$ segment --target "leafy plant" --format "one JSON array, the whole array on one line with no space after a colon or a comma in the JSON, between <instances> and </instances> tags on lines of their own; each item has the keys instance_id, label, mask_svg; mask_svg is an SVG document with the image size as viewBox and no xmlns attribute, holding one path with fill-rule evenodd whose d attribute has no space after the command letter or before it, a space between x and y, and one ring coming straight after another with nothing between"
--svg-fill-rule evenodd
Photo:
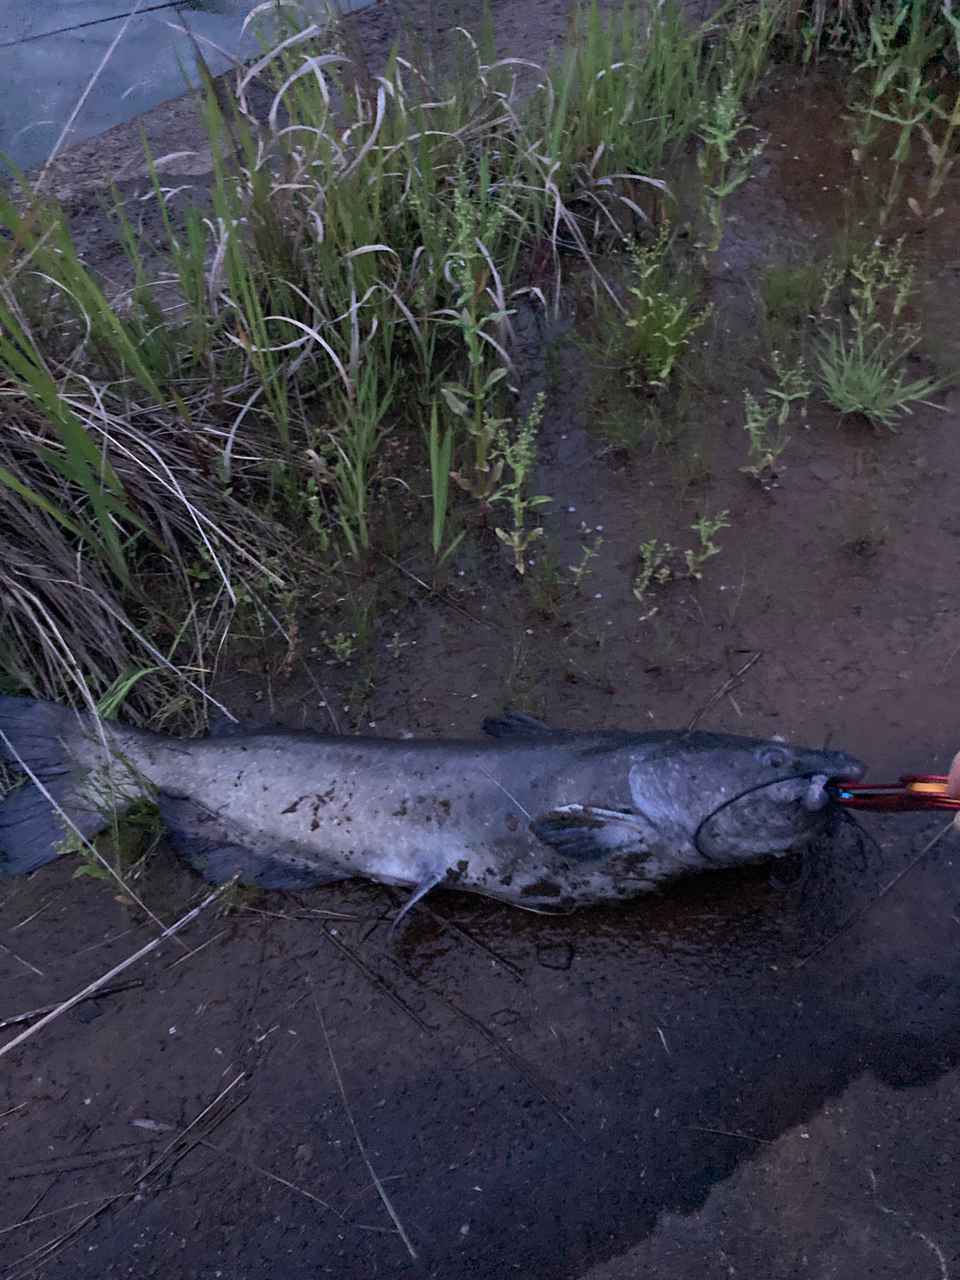
<instances>
[{"instance_id":1,"label":"leafy plant","mask_svg":"<svg viewBox=\"0 0 960 1280\"><path fill-rule=\"evenodd\" d=\"M912 412L911 405L916 403L931 404L930 397L943 387L945 380L927 377L906 383L906 360L917 341L898 342L894 336L888 335L875 339L861 332L850 335L832 333L822 342L817 354L820 370L819 384L830 402L841 414L860 413L894 431L900 414Z\"/></svg>"},{"instance_id":2,"label":"leafy plant","mask_svg":"<svg viewBox=\"0 0 960 1280\"><path fill-rule=\"evenodd\" d=\"M604 540L602 534L597 530L591 529L582 521L580 533L584 541L580 560L578 564L568 566L573 578L573 587L579 589L585 579L592 572L589 568L590 563L598 554ZM591 533L595 533L594 541L591 547L586 540Z\"/></svg>"},{"instance_id":3,"label":"leafy plant","mask_svg":"<svg viewBox=\"0 0 960 1280\"><path fill-rule=\"evenodd\" d=\"M647 594L653 584L663 585L672 577L672 571L665 561L666 556L673 550L668 544L661 549L658 539L652 539L639 546L639 571L635 577L632 589L634 596L643 608L648 607ZM644 622L655 615L657 611L657 606L648 609L640 618Z\"/></svg>"},{"instance_id":4,"label":"leafy plant","mask_svg":"<svg viewBox=\"0 0 960 1280\"><path fill-rule=\"evenodd\" d=\"M829 278L825 292L839 292L845 299L842 316L822 322L816 356L820 371L818 384L828 399L842 414L858 412L894 431L899 415L910 412L913 403L930 403L929 397L948 383L946 378L926 377L907 383L907 358L920 342L920 330L900 317L913 292L913 270L903 259L903 239L888 247L878 240L864 253L854 256L845 273L838 270Z\"/></svg>"},{"instance_id":5,"label":"leafy plant","mask_svg":"<svg viewBox=\"0 0 960 1280\"><path fill-rule=\"evenodd\" d=\"M644 246L629 245L632 267L628 289L632 298L631 315L624 323L627 330L618 346L617 355L627 369L631 385L664 386L683 351L711 314L712 306L695 311L699 289L684 269L670 274L668 259L670 240L669 232L665 228L654 243Z\"/></svg>"},{"instance_id":6,"label":"leafy plant","mask_svg":"<svg viewBox=\"0 0 960 1280\"><path fill-rule=\"evenodd\" d=\"M725 510L715 517L701 515L691 528L699 536L699 547L685 551L684 556L690 576L697 579L702 578L702 567L707 559L719 553L721 548L712 540L721 528L730 527L727 518L729 511Z\"/></svg>"},{"instance_id":7,"label":"leafy plant","mask_svg":"<svg viewBox=\"0 0 960 1280\"><path fill-rule=\"evenodd\" d=\"M492 449L510 475L489 498L489 503L504 502L509 504L512 514L512 529L495 528L496 536L513 551L514 565L519 575L524 575L526 567L524 557L531 543L543 534L543 527L526 528L526 514L550 502L550 497L543 495L529 496L525 488L532 471L536 456L535 439L543 416L545 396L541 391L537 396L529 414L512 441L505 424L500 426Z\"/></svg>"},{"instance_id":8,"label":"leafy plant","mask_svg":"<svg viewBox=\"0 0 960 1280\"><path fill-rule=\"evenodd\" d=\"M725 201L748 177L750 163L763 151L767 140L762 139L749 146L741 139L757 129L747 124L739 92L732 76L727 75L714 99L709 112L700 123L698 133L704 144L697 156L702 182L698 206L710 228L710 238L700 244L709 253L715 252L721 245L724 222L723 209Z\"/></svg>"},{"instance_id":9,"label":"leafy plant","mask_svg":"<svg viewBox=\"0 0 960 1280\"><path fill-rule=\"evenodd\" d=\"M749 437L749 453L756 461L739 469L759 481L766 488L777 480L783 469L778 460L790 441L781 427L777 433L771 433L769 427L777 408L773 404L759 402L749 391L744 391L744 402L746 418L745 427Z\"/></svg>"}]
</instances>

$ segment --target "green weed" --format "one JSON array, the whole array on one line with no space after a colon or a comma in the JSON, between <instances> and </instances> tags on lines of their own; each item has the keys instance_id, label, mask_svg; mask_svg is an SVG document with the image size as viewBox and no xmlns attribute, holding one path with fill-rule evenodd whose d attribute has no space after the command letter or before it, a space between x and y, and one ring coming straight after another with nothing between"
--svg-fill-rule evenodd
<instances>
[{"instance_id":1,"label":"green weed","mask_svg":"<svg viewBox=\"0 0 960 1280\"><path fill-rule=\"evenodd\" d=\"M915 343L898 343L895 337L889 335L874 339L855 331L852 335L829 334L821 344L817 354L820 371L819 385L830 402L842 414L861 413L872 422L878 422L894 431L901 413L912 413L911 404L932 404L930 397L943 387L943 381L931 376L906 383L906 361Z\"/></svg>"},{"instance_id":2,"label":"green weed","mask_svg":"<svg viewBox=\"0 0 960 1280\"><path fill-rule=\"evenodd\" d=\"M759 481L764 487L768 487L776 481L784 469L778 460L790 441L782 429L775 433L770 431L770 424L776 411L774 404L760 402L748 391L744 391L744 403L746 420L745 426L749 439L749 453L756 461L739 469Z\"/></svg>"},{"instance_id":3,"label":"green weed","mask_svg":"<svg viewBox=\"0 0 960 1280\"><path fill-rule=\"evenodd\" d=\"M572 577L574 589L579 589L591 572L589 566L592 560L596 558L604 541L602 534L590 528L582 521L581 526L581 536L584 540L579 564L568 566ZM591 534L595 534L593 545L589 545L586 540Z\"/></svg>"},{"instance_id":4,"label":"green weed","mask_svg":"<svg viewBox=\"0 0 960 1280\"><path fill-rule=\"evenodd\" d=\"M696 311L699 289L688 272L681 270L671 275L667 259L671 240L665 229L653 244L644 247L630 246L629 251L632 263L628 289L633 300L630 306L631 316L623 323L629 332L624 335L616 353L627 371L630 385L665 386L681 354L711 314L712 306Z\"/></svg>"},{"instance_id":5,"label":"green weed","mask_svg":"<svg viewBox=\"0 0 960 1280\"><path fill-rule=\"evenodd\" d=\"M818 384L828 399L842 414L858 413L893 430L901 413L910 413L912 403L930 403L929 397L946 385L946 378L926 377L907 383L907 359L920 343L920 329L904 320L903 312L914 291L912 268L904 261L902 239L891 246L877 240L868 250L854 257L845 270L838 268L826 278L825 295L835 293L843 312L833 320L826 318L820 323L820 340L815 351L820 373Z\"/></svg>"},{"instance_id":6,"label":"green weed","mask_svg":"<svg viewBox=\"0 0 960 1280\"><path fill-rule=\"evenodd\" d=\"M815 265L796 263L776 264L770 263L765 268L763 284L763 304L767 318L780 326L802 321L815 314L819 308L821 293L821 273Z\"/></svg>"},{"instance_id":7,"label":"green weed","mask_svg":"<svg viewBox=\"0 0 960 1280\"><path fill-rule=\"evenodd\" d=\"M495 527L496 536L513 551L515 570L523 576L526 566L524 558L531 543L543 534L542 526L527 529L527 514L552 501L545 495L530 496L527 490L527 483L531 475L536 456L535 439L543 416L545 396L541 391L537 396L529 414L512 440L505 423L499 426L492 449L501 464L497 474L506 472L509 476L489 498L490 505L503 501L511 507L512 527L509 531Z\"/></svg>"},{"instance_id":8,"label":"green weed","mask_svg":"<svg viewBox=\"0 0 960 1280\"><path fill-rule=\"evenodd\" d=\"M707 559L719 553L721 549L713 540L720 529L730 527L727 517L730 513L726 509L714 518L703 514L690 528L698 534L699 544L696 548L685 550L684 556L690 576L697 579L702 578L702 568Z\"/></svg>"},{"instance_id":9,"label":"green weed","mask_svg":"<svg viewBox=\"0 0 960 1280\"><path fill-rule=\"evenodd\" d=\"M702 182L698 206L710 229L709 239L699 241L707 253L715 252L720 246L723 234L725 201L748 177L750 164L764 149L767 140L761 139L749 146L746 140L747 135L757 131L746 120L738 87L732 76L728 74L696 131L704 144L697 156Z\"/></svg>"},{"instance_id":10,"label":"green weed","mask_svg":"<svg viewBox=\"0 0 960 1280\"><path fill-rule=\"evenodd\" d=\"M632 589L634 596L645 610L639 620L646 621L657 613L657 607L648 607L648 593L654 584L663 585L673 576L670 567L665 563L666 557L673 549L668 545L661 547L658 539L653 539L641 544L639 551L639 569L635 577Z\"/></svg>"}]
</instances>

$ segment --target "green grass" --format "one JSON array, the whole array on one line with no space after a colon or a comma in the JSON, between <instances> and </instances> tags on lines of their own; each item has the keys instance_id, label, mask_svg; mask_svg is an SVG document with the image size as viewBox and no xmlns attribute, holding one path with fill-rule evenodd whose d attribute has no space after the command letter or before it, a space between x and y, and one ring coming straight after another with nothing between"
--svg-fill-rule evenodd
<instances>
[{"instance_id":1,"label":"green grass","mask_svg":"<svg viewBox=\"0 0 960 1280\"><path fill-rule=\"evenodd\" d=\"M595 6L573 13L567 42L545 69L495 56L489 38L461 36L453 81L437 84L397 52L374 77L335 27L321 36L291 25L226 94L208 78L200 94L216 168L206 202L176 213L148 151L154 203L161 220L160 248L146 246L115 195L114 225L129 262L130 288L116 299L79 258L59 207L24 187L20 201L0 200L0 391L16 425L0 438L0 573L6 602L0 633L0 667L37 694L111 698L113 709L144 721L184 703L201 706L218 652L238 629L235 615L295 619L307 583L323 575L335 603L345 571L371 578L377 565L403 554L434 582L456 546L509 505L511 520L501 534L518 569L541 547L534 433L514 418L513 322L522 308L557 316L573 292L593 297L608 329L605 342L624 381L644 390L668 383L707 310L699 300L704 245L679 249L671 173L701 170L700 227L718 245L726 197L743 179L757 139L744 114L787 10L776 0L760 4L697 26L674 4L604 16ZM806 282L768 277L768 306L779 315L806 304ZM254 120L242 106L253 79L269 85L274 100L266 123Z\"/></svg>"},{"instance_id":2,"label":"green grass","mask_svg":"<svg viewBox=\"0 0 960 1280\"><path fill-rule=\"evenodd\" d=\"M822 274L818 265L801 263L771 263L766 266L763 283L763 303L767 317L773 324L782 326L800 323L816 313L820 305L822 290Z\"/></svg>"},{"instance_id":3,"label":"green grass","mask_svg":"<svg viewBox=\"0 0 960 1280\"><path fill-rule=\"evenodd\" d=\"M828 334L817 351L820 373L818 384L830 403L842 414L858 413L894 431L901 414L911 412L911 404L932 404L930 397L943 387L943 382L931 376L906 382L906 361L911 348L899 345L894 337L886 336L872 341L862 333L846 334Z\"/></svg>"},{"instance_id":4,"label":"green grass","mask_svg":"<svg viewBox=\"0 0 960 1280\"><path fill-rule=\"evenodd\" d=\"M819 370L818 385L831 404L842 414L859 413L893 431L901 414L910 413L912 403L931 403L930 397L947 384L947 378L927 377L907 382L907 359L921 344L921 327L905 319L916 297L914 268L905 258L903 238L889 245L878 238L867 248L853 255L847 263L832 263L825 274L823 302L814 349Z\"/></svg>"}]
</instances>

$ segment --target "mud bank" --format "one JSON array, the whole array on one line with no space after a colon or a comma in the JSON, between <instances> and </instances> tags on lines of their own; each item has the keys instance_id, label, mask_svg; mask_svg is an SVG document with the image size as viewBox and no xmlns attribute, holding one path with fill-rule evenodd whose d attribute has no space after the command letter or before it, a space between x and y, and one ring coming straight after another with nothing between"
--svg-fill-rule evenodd
<instances>
[{"instance_id":1,"label":"mud bank","mask_svg":"<svg viewBox=\"0 0 960 1280\"><path fill-rule=\"evenodd\" d=\"M839 825L785 889L762 867L693 877L646 901L557 920L442 891L417 905L399 939L387 937L390 892L361 884L247 900L221 918L206 917L124 976L136 984L84 1003L9 1055L0 1085L6 1180L0 1187L3 1276L314 1277L319 1274L613 1280L644 1276L950 1276L960 1260L956 1135L960 1049L960 845L941 820L907 815ZM783 476L766 490L744 473L743 389L761 393L771 378L755 339L764 263L815 256L842 231L850 149L822 141L841 110L829 77L775 68L752 110L769 143L737 197L707 284L714 310L690 369L695 398L682 433L620 448L603 429L617 392L595 378L570 334L579 316L526 319L516 360L524 396L547 391L537 487L553 498L547 522L552 570L521 584L494 541L456 563L457 592L440 593L411 578L406 598L374 621L375 680L353 706L351 666L329 659L323 616L304 617L296 667L259 652L225 673L216 693L236 714L327 730L334 712L366 734L467 736L508 705L572 728L687 726L840 747L869 761L874 780L944 767L960 742L956 671L960 652L957 390L903 418L896 433L847 421L816 397L785 451ZM4 889L0 902L0 1019L69 997L157 935L137 904L61 862ZM923 315L948 348L960 338L960 221L953 187L947 217L895 227L921 269ZM655 536L683 551L694 515L693 493L729 519L701 581L674 581L643 605L634 596L639 544ZM107 274L115 267L90 181L94 152L77 149L51 175ZM538 3L498 8L494 20L513 54L540 57L566 24L565 5ZM169 171L203 187L203 149L192 105L184 99L147 123L154 152L193 149L197 166ZM169 847L152 858L142 894L157 914L171 919L200 889ZM140 190L139 142L121 128L103 138L95 165L121 172L129 200ZM396 11L379 5L351 19L372 61L402 26ZM410 20L425 40L448 22L425 9ZM585 537L598 553L578 577Z\"/></svg>"}]
</instances>

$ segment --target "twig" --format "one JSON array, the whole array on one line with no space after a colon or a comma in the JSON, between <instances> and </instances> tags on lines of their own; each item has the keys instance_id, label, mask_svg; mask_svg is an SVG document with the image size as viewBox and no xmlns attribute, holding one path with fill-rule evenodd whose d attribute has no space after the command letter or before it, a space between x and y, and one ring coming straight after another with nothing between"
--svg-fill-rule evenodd
<instances>
[{"instance_id":1,"label":"twig","mask_svg":"<svg viewBox=\"0 0 960 1280\"><path fill-rule=\"evenodd\" d=\"M421 901L413 908L417 912L421 912L427 915L439 926L450 931L464 940L471 945L483 951L498 965L521 981L525 982L524 972L521 968L499 954L448 918L443 916L427 905L425 901Z\"/></svg>"},{"instance_id":2,"label":"twig","mask_svg":"<svg viewBox=\"0 0 960 1280\"><path fill-rule=\"evenodd\" d=\"M206 941L198 947L190 951L184 955L167 967L168 972L184 962L195 956L205 948L229 933L230 929L225 929Z\"/></svg>"},{"instance_id":3,"label":"twig","mask_svg":"<svg viewBox=\"0 0 960 1280\"><path fill-rule=\"evenodd\" d=\"M24 1023L31 1022L35 1019L44 1016L59 1007L54 1003L4 1019L0 1020L0 1030L5 1030ZM99 999L131 989L143 986L143 981L139 979L134 979L113 987L104 988L95 993L91 998Z\"/></svg>"},{"instance_id":4,"label":"twig","mask_svg":"<svg viewBox=\"0 0 960 1280\"><path fill-rule=\"evenodd\" d=\"M354 1138L383 1204L408 1250L412 1259L417 1260L418 1256L382 1184L371 1163L361 1139L351 1111L340 1072L335 1059L321 1011L311 975L307 971L307 979L313 989L314 1003L335 1077L345 1110Z\"/></svg>"},{"instance_id":5,"label":"twig","mask_svg":"<svg viewBox=\"0 0 960 1280\"><path fill-rule=\"evenodd\" d=\"M380 990L411 1018L420 1029L430 1034L435 1030L419 1017L394 990L392 984L381 975L376 973L345 944L326 929L321 929L321 933L332 943L337 946L358 969Z\"/></svg>"},{"instance_id":6,"label":"twig","mask_svg":"<svg viewBox=\"0 0 960 1280\"><path fill-rule=\"evenodd\" d=\"M28 1212L28 1216L19 1222L0 1228L0 1236L28 1226L32 1226L43 1219L60 1215L77 1208L82 1208L98 1202L98 1197L74 1203L30 1217ZM41 1200L46 1192L40 1196ZM135 1191L128 1194L135 1195Z\"/></svg>"},{"instance_id":7,"label":"twig","mask_svg":"<svg viewBox=\"0 0 960 1280\"><path fill-rule=\"evenodd\" d=\"M10 932L13 932L23 927L34 919L63 896L65 890L61 890L52 897L40 908L15 925L11 927Z\"/></svg>"},{"instance_id":8,"label":"twig","mask_svg":"<svg viewBox=\"0 0 960 1280\"><path fill-rule=\"evenodd\" d=\"M794 968L798 969L805 966L807 962L817 956L833 942L857 923L863 920L878 902L908 874L939 841L945 835L953 828L954 822L952 817L944 828L939 831L907 865L885 886L881 889L869 907L853 916L822 944L796 963Z\"/></svg>"},{"instance_id":9,"label":"twig","mask_svg":"<svg viewBox=\"0 0 960 1280\"><path fill-rule=\"evenodd\" d=\"M9 1180L71 1172L121 1160L126 1160L156 1146L157 1139L154 1137L137 1143L128 1143L120 1147L98 1152L55 1157L9 1171L6 1175Z\"/></svg>"},{"instance_id":10,"label":"twig","mask_svg":"<svg viewBox=\"0 0 960 1280\"><path fill-rule=\"evenodd\" d=\"M491 630L496 629L489 623L475 617L435 588L430 586L395 560L380 551L381 556L396 569L427 591L429 595L434 596L441 602L446 604L473 623Z\"/></svg>"},{"instance_id":11,"label":"twig","mask_svg":"<svg viewBox=\"0 0 960 1280\"><path fill-rule=\"evenodd\" d=\"M324 707L328 713L335 733L340 734L341 728L333 707L332 702L321 685L316 679L308 664L301 650L299 655L305 674L322 698Z\"/></svg>"},{"instance_id":12,"label":"twig","mask_svg":"<svg viewBox=\"0 0 960 1280\"><path fill-rule=\"evenodd\" d=\"M223 1158L232 1161L261 1175L311 1200L329 1210L342 1220L345 1216L328 1203L310 1192L267 1170L228 1151L216 1146L205 1139L200 1139L200 1145L212 1150Z\"/></svg>"},{"instance_id":13,"label":"twig","mask_svg":"<svg viewBox=\"0 0 960 1280\"><path fill-rule=\"evenodd\" d=\"M14 959L38 976L44 977L45 975L42 971L28 961L24 959L3 944L0 944L0 950Z\"/></svg>"},{"instance_id":14,"label":"twig","mask_svg":"<svg viewBox=\"0 0 960 1280\"><path fill-rule=\"evenodd\" d=\"M773 1145L776 1140L763 1138L753 1135L746 1134L738 1131L730 1131L723 1129L697 1125L686 1125L685 1127L689 1129L694 1130L732 1137L744 1140Z\"/></svg>"},{"instance_id":15,"label":"twig","mask_svg":"<svg viewBox=\"0 0 960 1280\"><path fill-rule=\"evenodd\" d=\"M749 670L763 655L763 651L757 651L733 676L729 678L713 696L695 714L686 728L686 732L693 732L699 723L725 695L737 687L743 677Z\"/></svg>"},{"instance_id":16,"label":"twig","mask_svg":"<svg viewBox=\"0 0 960 1280\"><path fill-rule=\"evenodd\" d=\"M479 1020L461 1008L444 994L432 990L411 974L411 980L428 991L447 1006L449 1010L475 1030L508 1064L512 1064L514 1069L526 1085L537 1093L543 1101L570 1130L580 1142L586 1142L583 1136L561 1109L559 1104L552 1096L548 1086L539 1076L538 1072L518 1054L507 1045Z\"/></svg>"},{"instance_id":17,"label":"twig","mask_svg":"<svg viewBox=\"0 0 960 1280\"><path fill-rule=\"evenodd\" d=\"M121 1191L103 1199L95 1208L71 1228L59 1236L18 1259L14 1267L23 1269L17 1271L11 1270L7 1275L7 1280L19 1280L35 1271L40 1262L52 1258L68 1240L77 1235L109 1208L121 1199L135 1195L136 1191ZM246 1075L245 1071L239 1074L177 1137L145 1171L137 1177L140 1183L162 1166L167 1155ZM179 1160L202 1139L198 1139L177 1156Z\"/></svg>"},{"instance_id":18,"label":"twig","mask_svg":"<svg viewBox=\"0 0 960 1280\"><path fill-rule=\"evenodd\" d=\"M210 894L195 908L166 929L163 933L113 969L66 1001L58 1005L39 1021L0 1048L0 1058L59 1016L104 987L122 972L154 950L192 921L209 905L221 897L237 881L236 877Z\"/></svg>"}]
</instances>

